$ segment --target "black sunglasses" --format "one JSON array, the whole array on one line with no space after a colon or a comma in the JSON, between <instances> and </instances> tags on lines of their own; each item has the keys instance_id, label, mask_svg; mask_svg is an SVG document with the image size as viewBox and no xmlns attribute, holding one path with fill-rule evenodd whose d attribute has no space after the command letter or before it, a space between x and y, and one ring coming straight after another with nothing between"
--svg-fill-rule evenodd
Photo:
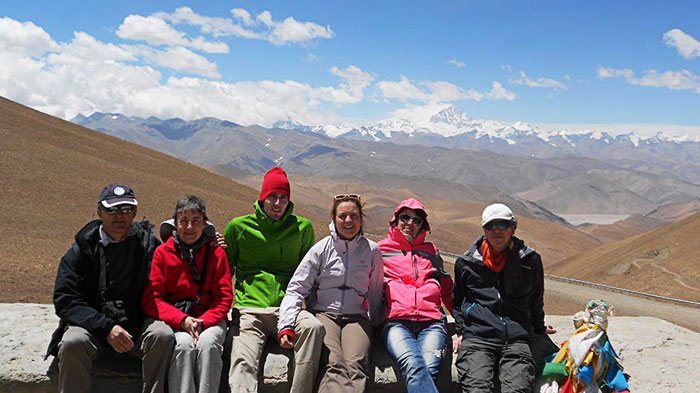
<instances>
[{"instance_id":1,"label":"black sunglasses","mask_svg":"<svg viewBox=\"0 0 700 393\"><path fill-rule=\"evenodd\" d=\"M358 194L338 194L333 197L334 201L351 200L355 200L359 202L361 202L361 196Z\"/></svg>"},{"instance_id":2,"label":"black sunglasses","mask_svg":"<svg viewBox=\"0 0 700 393\"><path fill-rule=\"evenodd\" d=\"M126 205L128 206L115 206L107 208L108 207L101 207L102 211L109 215L114 215L118 213L124 214L124 215L132 213L135 209L135 207L130 205Z\"/></svg>"},{"instance_id":3,"label":"black sunglasses","mask_svg":"<svg viewBox=\"0 0 700 393\"><path fill-rule=\"evenodd\" d=\"M411 216L407 213L403 213L398 216L399 220L404 223L410 223L411 221L416 225L420 225L423 223L423 219L419 216Z\"/></svg>"},{"instance_id":4,"label":"black sunglasses","mask_svg":"<svg viewBox=\"0 0 700 393\"><path fill-rule=\"evenodd\" d=\"M514 226L514 221L491 221L484 225L483 228L490 231L497 230L495 229L504 230L510 228Z\"/></svg>"}]
</instances>

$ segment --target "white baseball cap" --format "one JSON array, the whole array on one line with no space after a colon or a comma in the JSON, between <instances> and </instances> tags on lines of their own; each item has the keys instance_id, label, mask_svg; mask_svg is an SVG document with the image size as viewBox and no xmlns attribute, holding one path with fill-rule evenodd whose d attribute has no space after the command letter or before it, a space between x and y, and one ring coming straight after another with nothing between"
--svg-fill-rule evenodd
<instances>
[{"instance_id":1,"label":"white baseball cap","mask_svg":"<svg viewBox=\"0 0 700 393\"><path fill-rule=\"evenodd\" d=\"M495 203L490 205L485 208L482 214L482 227L493 220L516 221L515 217L512 210L507 206L503 204L499 203Z\"/></svg>"}]
</instances>

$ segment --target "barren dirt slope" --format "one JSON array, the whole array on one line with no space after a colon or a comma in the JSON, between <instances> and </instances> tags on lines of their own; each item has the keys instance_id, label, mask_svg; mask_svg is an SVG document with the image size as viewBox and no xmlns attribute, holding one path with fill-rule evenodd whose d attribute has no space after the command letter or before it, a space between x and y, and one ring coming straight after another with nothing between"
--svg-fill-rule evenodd
<instances>
[{"instance_id":1,"label":"barren dirt slope","mask_svg":"<svg viewBox=\"0 0 700 393\"><path fill-rule=\"evenodd\" d=\"M111 182L126 182L135 189L139 203L138 218L145 217L157 224L171 216L178 196L194 193L203 197L207 203L209 217L221 231L233 216L252 212L252 203L258 198L258 192L212 172L140 146L111 137L41 113L0 97L0 177L3 214L0 220L0 302L50 302L57 264L71 243L75 233L94 216L97 196L104 185ZM315 225L322 225L319 219L302 212L313 219Z\"/></svg>"},{"instance_id":2,"label":"barren dirt slope","mask_svg":"<svg viewBox=\"0 0 700 393\"><path fill-rule=\"evenodd\" d=\"M605 245L550 266L547 272L556 275L593 281L640 291L695 301L700 301L700 241L697 236L700 231L700 212L683 220L628 239Z\"/></svg>"}]
</instances>

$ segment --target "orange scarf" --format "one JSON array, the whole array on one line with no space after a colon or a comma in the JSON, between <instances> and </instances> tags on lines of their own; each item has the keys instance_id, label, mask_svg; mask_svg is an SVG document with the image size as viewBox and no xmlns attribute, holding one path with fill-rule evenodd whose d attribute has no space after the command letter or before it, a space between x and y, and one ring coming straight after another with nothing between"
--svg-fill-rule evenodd
<instances>
[{"instance_id":1,"label":"orange scarf","mask_svg":"<svg viewBox=\"0 0 700 393\"><path fill-rule=\"evenodd\" d=\"M507 262L507 252L506 250L499 252L492 248L488 242L485 239L482 243L481 250L484 265L488 267L491 270L497 273L501 271L505 266Z\"/></svg>"}]
</instances>

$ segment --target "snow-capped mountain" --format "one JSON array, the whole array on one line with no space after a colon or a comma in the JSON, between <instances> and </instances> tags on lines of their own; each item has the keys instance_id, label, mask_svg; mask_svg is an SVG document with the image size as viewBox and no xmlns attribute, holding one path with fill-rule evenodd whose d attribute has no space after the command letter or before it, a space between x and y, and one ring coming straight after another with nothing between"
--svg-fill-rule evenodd
<instances>
[{"instance_id":1,"label":"snow-capped mountain","mask_svg":"<svg viewBox=\"0 0 700 393\"><path fill-rule=\"evenodd\" d=\"M629 169L658 173L664 172L693 183L700 183L700 138L678 138L659 133L651 137L645 137L632 133L617 135L596 131L576 131L568 129L546 131L522 121L510 123L485 119L473 119L452 105L434 113L423 116L413 116L411 120L398 118L389 118L370 124L353 127L337 125L309 126L290 119L276 123L270 130L275 141L265 144L260 149L270 149L275 142L302 143L304 134L312 136L313 143L320 143L318 137L352 141L377 142L401 145L434 146L451 149L490 152L515 156L546 159L572 157L589 157ZM221 135L245 128L229 121L210 118L187 121L178 118L163 120L153 118L143 119L116 114L96 113L88 117L78 115L73 121L82 125L167 151L172 151L172 141L189 140L204 130L214 130ZM287 136L281 130L295 131ZM256 126L249 126L259 130L266 128ZM146 138L152 142L145 143Z\"/></svg>"},{"instance_id":2,"label":"snow-capped mountain","mask_svg":"<svg viewBox=\"0 0 700 393\"><path fill-rule=\"evenodd\" d=\"M435 114L430 117L430 123L442 123L451 124L456 126L463 125L469 127L472 123L472 119L468 115L461 111L455 106L450 106L446 108Z\"/></svg>"},{"instance_id":3,"label":"snow-capped mountain","mask_svg":"<svg viewBox=\"0 0 700 393\"><path fill-rule=\"evenodd\" d=\"M472 119L449 107L447 112L437 113L421 122L398 119L390 119L338 133L342 128L310 127L291 121L278 123L278 127L242 126L226 121L210 118L196 120L141 118L109 113L96 113L88 117L79 115L73 121L90 128L159 150L188 161L220 170L224 173L263 173L273 165L282 165L299 173L317 176L367 178L404 176L410 182L426 182L422 187L454 187L447 184L461 184L468 193L476 193L488 199L499 192L521 196L552 211L569 212L644 213L664 204L697 201L700 194L700 143L670 141L663 134L653 138L635 139L629 135L612 136L606 133L594 132L578 134L565 130L547 134L524 122L508 123ZM282 127L296 127L302 130L286 130Z\"/></svg>"},{"instance_id":4,"label":"snow-capped mountain","mask_svg":"<svg viewBox=\"0 0 700 393\"><path fill-rule=\"evenodd\" d=\"M531 151L517 151L517 147L536 146L551 150L576 151L582 146L593 147L620 145L636 147L664 142L675 143L700 143L700 137L681 136L675 137L659 133L651 137L640 136L632 132L614 136L606 132L592 131L576 131L565 129L554 131L545 131L528 123L521 121L510 123L494 120L472 118L454 106L449 106L426 118L417 120L394 118L383 119L375 123L352 128L334 125L316 126L306 126L292 120L276 123L275 127L300 131L321 133L334 138L402 143L421 143L460 148L488 148L488 144L495 146L509 146L516 151L495 149L500 152L519 154L538 155Z\"/></svg>"}]
</instances>

